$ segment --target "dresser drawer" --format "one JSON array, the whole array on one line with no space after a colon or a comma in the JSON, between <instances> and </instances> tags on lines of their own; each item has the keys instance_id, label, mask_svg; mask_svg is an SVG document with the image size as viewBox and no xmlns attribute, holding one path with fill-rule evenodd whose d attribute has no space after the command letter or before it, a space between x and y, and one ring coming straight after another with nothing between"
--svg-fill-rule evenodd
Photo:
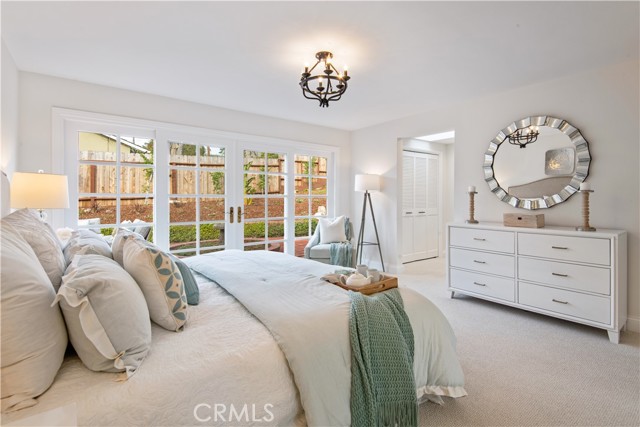
<instances>
[{"instance_id":1,"label":"dresser drawer","mask_svg":"<svg viewBox=\"0 0 640 427\"><path fill-rule=\"evenodd\" d=\"M515 273L515 258L512 256L455 248L450 248L450 265L454 267L472 270L485 273L493 274L510 277L514 277Z\"/></svg>"},{"instance_id":2,"label":"dresser drawer","mask_svg":"<svg viewBox=\"0 0 640 427\"><path fill-rule=\"evenodd\" d=\"M611 324L611 319L610 312L611 306L609 298L575 292L526 283L519 282L518 302L521 304L579 318L604 324Z\"/></svg>"},{"instance_id":3,"label":"dresser drawer","mask_svg":"<svg viewBox=\"0 0 640 427\"><path fill-rule=\"evenodd\" d=\"M535 234L519 233L518 240L518 253L521 255L526 255L561 260L590 263L604 265L610 265L610 241L605 239L582 237L574 237L554 235L539 235Z\"/></svg>"},{"instance_id":4,"label":"dresser drawer","mask_svg":"<svg viewBox=\"0 0 640 427\"><path fill-rule=\"evenodd\" d=\"M548 284L565 288L610 295L610 282L611 276L608 268L571 264L531 258L520 257L518 260L518 279Z\"/></svg>"},{"instance_id":5,"label":"dresser drawer","mask_svg":"<svg viewBox=\"0 0 640 427\"><path fill-rule=\"evenodd\" d=\"M499 231L451 227L450 230L449 242L450 246L454 246L493 251L508 253L514 253L515 244L514 232Z\"/></svg>"},{"instance_id":6,"label":"dresser drawer","mask_svg":"<svg viewBox=\"0 0 640 427\"><path fill-rule=\"evenodd\" d=\"M459 270L451 268L450 271L450 286L454 288L513 302L515 302L515 288L514 279L510 279Z\"/></svg>"}]
</instances>

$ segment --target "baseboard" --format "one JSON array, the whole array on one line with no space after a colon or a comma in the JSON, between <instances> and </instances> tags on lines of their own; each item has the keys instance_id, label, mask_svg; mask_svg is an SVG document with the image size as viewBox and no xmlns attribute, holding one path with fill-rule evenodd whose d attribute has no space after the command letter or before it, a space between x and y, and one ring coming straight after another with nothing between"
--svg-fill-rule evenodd
<instances>
[{"instance_id":1,"label":"baseboard","mask_svg":"<svg viewBox=\"0 0 640 427\"><path fill-rule=\"evenodd\" d=\"M628 316L626 324L626 330L638 333L640 333L640 317L636 317Z\"/></svg>"}]
</instances>

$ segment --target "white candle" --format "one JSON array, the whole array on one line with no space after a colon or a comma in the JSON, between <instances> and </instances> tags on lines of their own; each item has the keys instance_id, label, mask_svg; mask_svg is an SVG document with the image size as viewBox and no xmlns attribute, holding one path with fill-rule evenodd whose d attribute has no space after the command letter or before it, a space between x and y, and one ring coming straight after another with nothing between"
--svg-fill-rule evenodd
<instances>
[{"instance_id":1,"label":"white candle","mask_svg":"<svg viewBox=\"0 0 640 427\"><path fill-rule=\"evenodd\" d=\"M583 182L580 185L580 191L587 191L591 190L591 187L589 183Z\"/></svg>"},{"instance_id":2,"label":"white candle","mask_svg":"<svg viewBox=\"0 0 640 427\"><path fill-rule=\"evenodd\" d=\"M474 186L469 186L468 188L468 192L476 192L476 187Z\"/></svg>"}]
</instances>

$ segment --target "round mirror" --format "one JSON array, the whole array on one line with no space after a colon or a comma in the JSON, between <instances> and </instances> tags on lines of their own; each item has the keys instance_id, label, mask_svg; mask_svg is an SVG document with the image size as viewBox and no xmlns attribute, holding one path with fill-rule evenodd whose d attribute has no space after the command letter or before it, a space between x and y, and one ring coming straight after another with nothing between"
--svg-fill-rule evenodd
<instances>
[{"instance_id":1,"label":"round mirror","mask_svg":"<svg viewBox=\"0 0 640 427\"><path fill-rule=\"evenodd\" d=\"M515 122L500 131L491 142L485 154L484 167L485 180L494 194L503 201L515 207L527 209L538 209L551 207L566 200L579 190L580 183L587 178L591 159L587 142L578 129L564 120L548 116L530 116Z\"/></svg>"}]
</instances>

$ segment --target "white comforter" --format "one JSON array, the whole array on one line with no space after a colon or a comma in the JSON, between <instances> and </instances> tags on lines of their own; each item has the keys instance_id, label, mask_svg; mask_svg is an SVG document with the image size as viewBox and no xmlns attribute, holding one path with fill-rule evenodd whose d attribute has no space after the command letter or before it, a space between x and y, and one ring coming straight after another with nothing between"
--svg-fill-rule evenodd
<instances>
[{"instance_id":1,"label":"white comforter","mask_svg":"<svg viewBox=\"0 0 640 427\"><path fill-rule=\"evenodd\" d=\"M231 250L191 258L186 262L190 267L214 280L232 294L269 329L287 358L300 394L308 423L314 426L350 425L351 351L349 332L349 316L350 300L346 291L322 280L321 276L334 271L336 267L279 253L260 251L245 252ZM456 355L454 334L442 313L425 298L408 289L399 289L414 332L414 368L418 397L426 393L454 397L466 395L462 371Z\"/></svg>"}]
</instances>

